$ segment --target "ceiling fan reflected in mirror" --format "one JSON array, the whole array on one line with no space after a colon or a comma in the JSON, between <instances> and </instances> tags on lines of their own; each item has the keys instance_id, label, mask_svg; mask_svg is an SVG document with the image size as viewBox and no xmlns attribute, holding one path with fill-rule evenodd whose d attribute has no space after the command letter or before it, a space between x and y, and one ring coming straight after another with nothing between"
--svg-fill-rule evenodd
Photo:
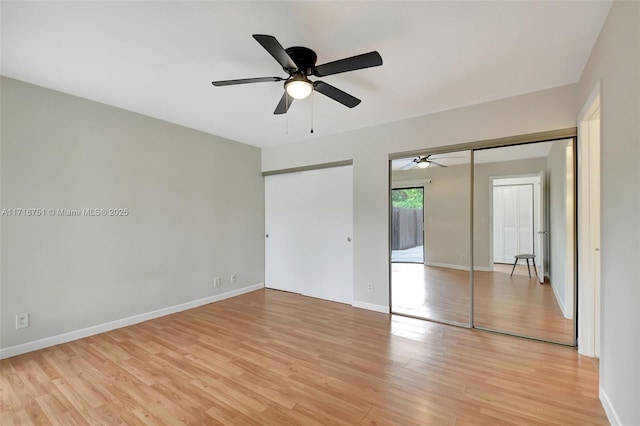
<instances>
[{"instance_id":1,"label":"ceiling fan reflected in mirror","mask_svg":"<svg viewBox=\"0 0 640 426\"><path fill-rule=\"evenodd\" d=\"M334 61L320 65L316 65L317 56L315 52L308 48L299 46L283 48L274 36L254 34L253 37L282 67L289 77L266 77L216 81L211 82L215 86L222 86L252 83L284 81L284 92L273 114L285 114L295 99L303 99L310 95L314 90L350 108L357 106L361 100L323 81L310 81L309 76L322 77L382 65L382 58L378 52L374 51Z\"/></svg>"},{"instance_id":2,"label":"ceiling fan reflected in mirror","mask_svg":"<svg viewBox=\"0 0 640 426\"><path fill-rule=\"evenodd\" d=\"M464 158L460 156L446 157L442 157L434 158L433 155L428 155L426 156L419 156L413 159L399 170L408 170L413 168L417 166L418 167L424 169L432 166L443 167L448 167L434 160L450 159L457 158Z\"/></svg>"}]
</instances>

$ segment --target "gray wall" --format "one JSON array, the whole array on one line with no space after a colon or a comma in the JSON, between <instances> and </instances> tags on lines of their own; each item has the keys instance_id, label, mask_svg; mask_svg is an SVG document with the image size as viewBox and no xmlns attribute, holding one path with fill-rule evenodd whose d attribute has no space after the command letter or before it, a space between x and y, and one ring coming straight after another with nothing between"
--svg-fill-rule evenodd
<instances>
[{"instance_id":1,"label":"gray wall","mask_svg":"<svg viewBox=\"0 0 640 426\"><path fill-rule=\"evenodd\" d=\"M432 178L432 183L425 186L425 207L424 211L425 235L425 261L427 265L460 267L468 269L470 264L470 168L468 164L445 168L435 168L427 175Z\"/></svg>"},{"instance_id":2,"label":"gray wall","mask_svg":"<svg viewBox=\"0 0 640 426\"><path fill-rule=\"evenodd\" d=\"M640 425L640 323L640 166L640 64L640 3L635 1L615 1L580 80L576 108L579 112L599 80L601 87L601 260L602 282L601 299L602 332L600 372L600 385L606 399L617 414L620 422L625 425Z\"/></svg>"},{"instance_id":3,"label":"gray wall","mask_svg":"<svg viewBox=\"0 0 640 426\"><path fill-rule=\"evenodd\" d=\"M320 136L310 141L265 148L262 152L262 169L267 171L350 159L354 160L354 300L384 306L389 305L389 238L388 234L389 154L393 153L515 135L572 127L576 126L575 84L495 101L418 117L335 135ZM374 283L374 292L367 292L368 282ZM343 112L347 114L358 113L354 110ZM316 133L321 135L322 129L317 128Z\"/></svg>"},{"instance_id":4,"label":"gray wall","mask_svg":"<svg viewBox=\"0 0 640 426\"><path fill-rule=\"evenodd\" d=\"M1 217L1 316L0 343L3 348L207 297L264 281L264 195L259 149L213 136L105 105L2 77L1 84L1 208L129 208L129 216L122 217ZM31 328L15 330L15 314L31 312ZM213 290L213 276L222 277L224 285ZM230 273L238 273L238 283L230 284Z\"/></svg>"}]
</instances>

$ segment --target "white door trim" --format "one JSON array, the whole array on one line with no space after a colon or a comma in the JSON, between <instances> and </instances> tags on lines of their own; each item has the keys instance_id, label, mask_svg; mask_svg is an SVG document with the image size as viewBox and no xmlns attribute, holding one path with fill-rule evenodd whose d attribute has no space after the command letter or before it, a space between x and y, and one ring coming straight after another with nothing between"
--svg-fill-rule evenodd
<instances>
[{"instance_id":1,"label":"white door trim","mask_svg":"<svg viewBox=\"0 0 640 426\"><path fill-rule=\"evenodd\" d=\"M512 174L489 176L489 186L491 190L489 192L489 223L490 229L489 236L490 248L489 252L490 256L489 271L494 271L494 247L493 222L494 218L493 197L494 180L523 180L521 181L534 184L534 210L544 195L543 190L540 186L539 173L526 173L522 174ZM534 218L534 235L538 235L537 233L540 229L540 220L536 221ZM541 273L541 279L544 279L544 273ZM540 273L541 268L538 268L538 273ZM540 259L538 259L537 264L540 263ZM536 190L536 184L538 187Z\"/></svg>"},{"instance_id":2,"label":"white door trim","mask_svg":"<svg viewBox=\"0 0 640 426\"><path fill-rule=\"evenodd\" d=\"M592 200L592 194L590 182L590 176L595 172L599 177L599 158L595 159L590 157L599 154L599 147L601 134L594 135L589 131L591 121L600 120L600 81L594 88L578 117L578 219L578 233L577 237L578 251L578 311L578 353L595 358L600 355L599 340L600 321L598 313L600 309L600 292L595 282L592 268L599 257L599 247L594 246L594 233L600 234L599 223L594 230L592 223L591 205L595 201L599 207L600 200ZM595 166L598 170L594 171Z\"/></svg>"}]
</instances>

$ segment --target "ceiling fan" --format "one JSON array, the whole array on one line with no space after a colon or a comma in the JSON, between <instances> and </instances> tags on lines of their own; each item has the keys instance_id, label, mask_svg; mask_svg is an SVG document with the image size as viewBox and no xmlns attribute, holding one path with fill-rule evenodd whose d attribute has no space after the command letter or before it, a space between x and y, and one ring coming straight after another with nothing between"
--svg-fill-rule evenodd
<instances>
[{"instance_id":1,"label":"ceiling fan","mask_svg":"<svg viewBox=\"0 0 640 426\"><path fill-rule=\"evenodd\" d=\"M285 49L273 36L267 35L254 34L253 37L280 64L289 77L285 78L279 77L266 77L216 81L211 82L215 86L222 86L263 82L284 81L285 91L273 114L285 114L295 99L304 99L314 90L350 108L357 106L361 100L323 81L309 81L308 76L315 76L320 77L382 65L382 58L378 52L374 51L350 57L316 66L317 54L312 50L305 47L296 46Z\"/></svg>"},{"instance_id":2,"label":"ceiling fan","mask_svg":"<svg viewBox=\"0 0 640 426\"><path fill-rule=\"evenodd\" d=\"M420 168L426 168L430 167L434 165L438 167L448 167L435 161L431 154L426 156L419 156L413 159L399 170L408 170L416 166ZM440 157L435 159L461 158L463 157Z\"/></svg>"}]
</instances>

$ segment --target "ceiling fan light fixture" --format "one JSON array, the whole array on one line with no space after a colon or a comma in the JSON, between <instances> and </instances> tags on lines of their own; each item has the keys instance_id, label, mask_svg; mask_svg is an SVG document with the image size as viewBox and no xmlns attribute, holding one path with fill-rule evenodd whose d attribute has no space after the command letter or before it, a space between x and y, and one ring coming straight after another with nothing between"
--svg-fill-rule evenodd
<instances>
[{"instance_id":1,"label":"ceiling fan light fixture","mask_svg":"<svg viewBox=\"0 0 640 426\"><path fill-rule=\"evenodd\" d=\"M419 168L423 168L421 169L427 168L430 166L430 162L425 158L421 158L418 162L417 164Z\"/></svg>"},{"instance_id":2,"label":"ceiling fan light fixture","mask_svg":"<svg viewBox=\"0 0 640 426\"><path fill-rule=\"evenodd\" d=\"M301 75L296 75L291 79L285 82L285 89L288 94L295 99L303 99L309 96L313 90L313 84L305 77Z\"/></svg>"}]
</instances>

